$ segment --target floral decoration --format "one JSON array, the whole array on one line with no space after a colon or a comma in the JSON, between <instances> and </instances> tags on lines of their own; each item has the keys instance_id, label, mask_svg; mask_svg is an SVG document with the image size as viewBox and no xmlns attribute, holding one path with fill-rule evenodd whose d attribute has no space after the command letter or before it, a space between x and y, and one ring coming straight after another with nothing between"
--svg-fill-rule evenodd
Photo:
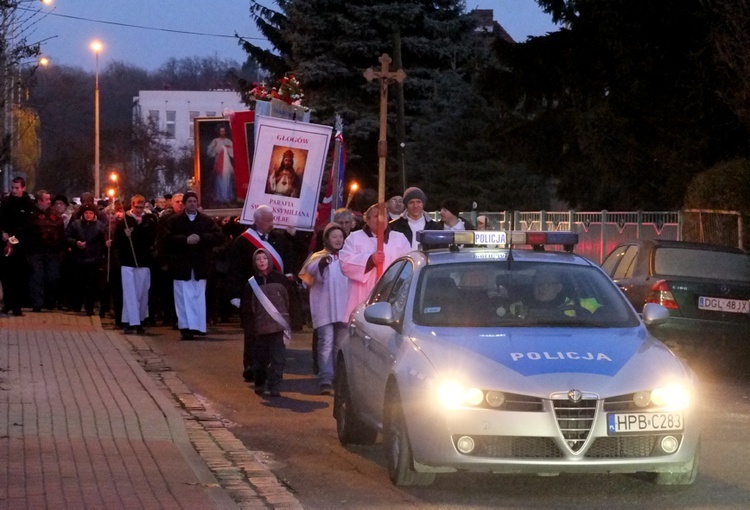
<instances>
[{"instance_id":1,"label":"floral decoration","mask_svg":"<svg viewBox=\"0 0 750 510\"><path fill-rule=\"evenodd\" d=\"M268 101L272 99L278 99L292 105L301 105L301 101L304 96L300 83L292 73L277 81L278 86L269 89L264 82L258 83L253 81L253 87L248 94L251 100Z\"/></svg>"}]
</instances>

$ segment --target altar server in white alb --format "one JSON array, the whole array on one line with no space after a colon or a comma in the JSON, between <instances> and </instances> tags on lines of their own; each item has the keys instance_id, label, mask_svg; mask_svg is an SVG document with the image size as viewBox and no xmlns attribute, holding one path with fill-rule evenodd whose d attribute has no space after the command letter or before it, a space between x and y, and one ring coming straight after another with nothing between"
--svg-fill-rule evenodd
<instances>
[{"instance_id":1,"label":"altar server in white alb","mask_svg":"<svg viewBox=\"0 0 750 510\"><path fill-rule=\"evenodd\" d=\"M331 222L323 230L323 239L324 249L311 254L298 277L310 287L309 300L313 328L317 334L317 349L318 375L321 394L332 395L334 375L334 357L338 347L347 334L348 315L346 313L351 282L342 272L339 257L339 253L345 242L345 230L339 223Z\"/></svg>"},{"instance_id":2,"label":"altar server in white alb","mask_svg":"<svg viewBox=\"0 0 750 510\"><path fill-rule=\"evenodd\" d=\"M183 340L190 340L196 335L206 335L206 286L212 260L211 255L213 248L222 244L224 240L224 236L214 219L198 211L198 195L190 190L183 195L184 211L167 217L159 247L167 253L169 274L173 280L174 300L178 324Z\"/></svg>"},{"instance_id":3,"label":"altar server in white alb","mask_svg":"<svg viewBox=\"0 0 750 510\"><path fill-rule=\"evenodd\" d=\"M131 201L131 208L123 216L116 226L114 236L114 246L121 264L122 291L123 295L122 321L125 333L144 333L142 323L148 316L148 293L150 286L150 269L154 262L154 245L156 237L157 219L154 214L144 214L145 204L145 198L141 195L135 195Z\"/></svg>"},{"instance_id":4,"label":"altar server in white alb","mask_svg":"<svg viewBox=\"0 0 750 510\"><path fill-rule=\"evenodd\" d=\"M365 227L361 230L352 232L347 238L339 254L342 272L350 279L352 284L346 314L347 318L355 307L366 300L376 283L378 277L376 268L378 263L382 263L384 271L394 260L411 251L411 244L403 234L392 230L386 225L384 236L383 252L377 252L377 224L378 208L377 204L371 206L365 213Z\"/></svg>"}]
</instances>

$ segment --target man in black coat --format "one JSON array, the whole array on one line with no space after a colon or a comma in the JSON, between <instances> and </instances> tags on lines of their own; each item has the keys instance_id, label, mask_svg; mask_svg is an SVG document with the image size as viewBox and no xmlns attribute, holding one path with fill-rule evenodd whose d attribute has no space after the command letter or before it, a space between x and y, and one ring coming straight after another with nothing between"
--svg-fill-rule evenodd
<instances>
[{"instance_id":1,"label":"man in black coat","mask_svg":"<svg viewBox=\"0 0 750 510\"><path fill-rule=\"evenodd\" d=\"M23 316L21 308L28 291L28 281L27 258L30 239L30 228L31 216L35 208L33 201L25 191L26 184L24 178L17 177L12 180L10 194L2 199L0 206L0 231L2 236L3 256L1 272L4 301L3 312L11 312L16 316Z\"/></svg>"},{"instance_id":2,"label":"man in black coat","mask_svg":"<svg viewBox=\"0 0 750 510\"><path fill-rule=\"evenodd\" d=\"M178 325L183 339L188 340L197 335L206 335L206 286L212 262L212 249L222 244L224 236L217 224L212 218L198 211L198 198L196 193L189 191L183 195L184 212L168 216L163 239L163 249L167 256L169 273L173 280L175 310L178 318Z\"/></svg>"}]
</instances>

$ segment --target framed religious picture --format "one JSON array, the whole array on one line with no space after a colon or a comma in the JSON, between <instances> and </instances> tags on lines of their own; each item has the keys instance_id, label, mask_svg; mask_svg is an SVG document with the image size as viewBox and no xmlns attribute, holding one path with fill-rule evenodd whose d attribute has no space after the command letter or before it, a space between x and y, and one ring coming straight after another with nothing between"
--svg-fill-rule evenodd
<instances>
[{"instance_id":1,"label":"framed religious picture","mask_svg":"<svg viewBox=\"0 0 750 510\"><path fill-rule=\"evenodd\" d=\"M244 224L252 224L254 210L261 205L268 205L274 209L274 222L277 227L289 226L303 230L313 230L321 183L332 134L332 127L263 116L255 116L256 133L254 154L252 159L248 189L240 220Z\"/></svg>"},{"instance_id":2,"label":"framed religious picture","mask_svg":"<svg viewBox=\"0 0 750 510\"><path fill-rule=\"evenodd\" d=\"M195 178L199 184L202 208L213 209L240 207L243 201L238 198L238 189L235 168L235 160L234 145L230 121L222 117L200 117L194 119L195 160Z\"/></svg>"},{"instance_id":3,"label":"framed religious picture","mask_svg":"<svg viewBox=\"0 0 750 510\"><path fill-rule=\"evenodd\" d=\"M254 120L256 112L251 110L235 112L229 115L234 141L234 151L235 155L234 164L236 184L236 195L241 204L247 195L251 162L254 151L255 133Z\"/></svg>"}]
</instances>

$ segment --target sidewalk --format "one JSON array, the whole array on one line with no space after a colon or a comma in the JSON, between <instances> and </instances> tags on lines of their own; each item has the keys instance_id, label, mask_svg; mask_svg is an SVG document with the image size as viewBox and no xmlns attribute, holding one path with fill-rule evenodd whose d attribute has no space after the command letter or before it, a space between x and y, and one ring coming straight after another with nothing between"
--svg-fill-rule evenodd
<instances>
[{"instance_id":1,"label":"sidewalk","mask_svg":"<svg viewBox=\"0 0 750 510\"><path fill-rule=\"evenodd\" d=\"M33 508L173 508L187 509L272 508L300 508L295 498L285 492L272 473L253 458L236 438L214 420L202 425L200 421L186 422L191 410L184 407L186 389L176 380L181 396L163 391L135 360L129 339L116 332L103 330L98 317L86 317L71 313L47 312L0 318L0 509Z\"/></svg>"}]
</instances>

